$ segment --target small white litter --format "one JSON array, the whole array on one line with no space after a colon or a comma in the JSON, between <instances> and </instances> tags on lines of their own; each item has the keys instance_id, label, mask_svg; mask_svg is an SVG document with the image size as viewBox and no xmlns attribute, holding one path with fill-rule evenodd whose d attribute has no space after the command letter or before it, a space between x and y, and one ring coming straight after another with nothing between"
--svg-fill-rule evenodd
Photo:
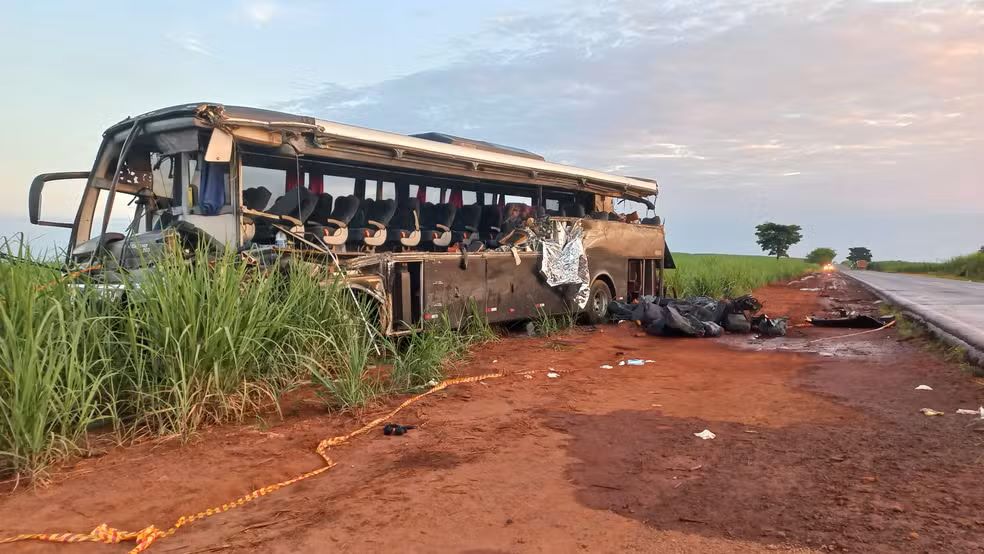
<instances>
[{"instance_id":1,"label":"small white litter","mask_svg":"<svg viewBox=\"0 0 984 554\"><path fill-rule=\"evenodd\" d=\"M533 378L534 377L530 374L525 374L524 377L526 379L532 380Z\"/></svg>"},{"instance_id":2,"label":"small white litter","mask_svg":"<svg viewBox=\"0 0 984 554\"><path fill-rule=\"evenodd\" d=\"M622 366L626 365L626 362L624 361L619 361L617 365Z\"/></svg>"},{"instance_id":3,"label":"small white litter","mask_svg":"<svg viewBox=\"0 0 984 554\"><path fill-rule=\"evenodd\" d=\"M431 387L438 385L438 382L434 379L432 379L426 383L426 386Z\"/></svg>"},{"instance_id":4,"label":"small white litter","mask_svg":"<svg viewBox=\"0 0 984 554\"><path fill-rule=\"evenodd\" d=\"M698 433L694 433L695 436L704 440L714 439L717 436L709 430L706 429Z\"/></svg>"},{"instance_id":5,"label":"small white litter","mask_svg":"<svg viewBox=\"0 0 984 554\"><path fill-rule=\"evenodd\" d=\"M498 362L498 361L499 360L495 359L493 360L492 361L493 365L494 364Z\"/></svg>"},{"instance_id":6,"label":"small white litter","mask_svg":"<svg viewBox=\"0 0 984 554\"><path fill-rule=\"evenodd\" d=\"M800 288L801 291L810 292L817 292L821 290L820 288Z\"/></svg>"},{"instance_id":7,"label":"small white litter","mask_svg":"<svg viewBox=\"0 0 984 554\"><path fill-rule=\"evenodd\" d=\"M835 355L834 353L828 352L820 352L819 355L823 357L834 357Z\"/></svg>"},{"instance_id":8,"label":"small white litter","mask_svg":"<svg viewBox=\"0 0 984 554\"><path fill-rule=\"evenodd\" d=\"M647 359L646 358L645 363L656 363L656 361L655 360Z\"/></svg>"},{"instance_id":9,"label":"small white litter","mask_svg":"<svg viewBox=\"0 0 984 554\"><path fill-rule=\"evenodd\" d=\"M613 366L606 364L600 366L601 369L612 369L613 367Z\"/></svg>"},{"instance_id":10,"label":"small white litter","mask_svg":"<svg viewBox=\"0 0 984 554\"><path fill-rule=\"evenodd\" d=\"M631 359L626 361L627 365L636 366L642 366L645 364L644 360L640 359Z\"/></svg>"},{"instance_id":11,"label":"small white litter","mask_svg":"<svg viewBox=\"0 0 984 554\"><path fill-rule=\"evenodd\" d=\"M916 387L915 390L920 390L931 391L933 390L930 386L926 385L920 385Z\"/></svg>"},{"instance_id":12,"label":"small white litter","mask_svg":"<svg viewBox=\"0 0 984 554\"><path fill-rule=\"evenodd\" d=\"M962 409L957 409L955 413L961 415L978 415L978 410Z\"/></svg>"},{"instance_id":13,"label":"small white litter","mask_svg":"<svg viewBox=\"0 0 984 554\"><path fill-rule=\"evenodd\" d=\"M555 379L559 377L559 374L555 372L548 372L546 375L548 378Z\"/></svg>"},{"instance_id":14,"label":"small white litter","mask_svg":"<svg viewBox=\"0 0 984 554\"><path fill-rule=\"evenodd\" d=\"M928 408L923 408L919 411L923 414L927 416L943 416L944 412Z\"/></svg>"}]
</instances>

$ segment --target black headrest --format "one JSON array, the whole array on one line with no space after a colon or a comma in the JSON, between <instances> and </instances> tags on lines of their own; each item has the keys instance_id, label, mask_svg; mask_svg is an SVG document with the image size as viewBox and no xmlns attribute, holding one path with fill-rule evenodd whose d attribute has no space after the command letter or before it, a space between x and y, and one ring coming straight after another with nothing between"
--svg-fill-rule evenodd
<instances>
[{"instance_id":1,"label":"black headrest","mask_svg":"<svg viewBox=\"0 0 984 554\"><path fill-rule=\"evenodd\" d=\"M574 217L581 218L585 217L586 210L582 204L576 202L572 202L562 206L562 215L569 217Z\"/></svg>"},{"instance_id":2,"label":"black headrest","mask_svg":"<svg viewBox=\"0 0 984 554\"><path fill-rule=\"evenodd\" d=\"M393 218L390 221L390 226L394 228L406 230L411 230L415 229L418 222L423 223L422 215L420 212L420 202L415 198L410 198L402 202L397 208ZM415 220L413 213L417 211L417 219Z\"/></svg>"},{"instance_id":3,"label":"black headrest","mask_svg":"<svg viewBox=\"0 0 984 554\"><path fill-rule=\"evenodd\" d=\"M393 217L396 210L396 204L394 199L386 199L373 202L367 208L367 218L383 225L387 225Z\"/></svg>"},{"instance_id":4,"label":"black headrest","mask_svg":"<svg viewBox=\"0 0 984 554\"><path fill-rule=\"evenodd\" d=\"M436 204L432 209L433 220L430 222L434 224L439 224L450 227L454 219L456 212L455 206L445 203L440 204Z\"/></svg>"},{"instance_id":5,"label":"black headrest","mask_svg":"<svg viewBox=\"0 0 984 554\"><path fill-rule=\"evenodd\" d=\"M358 210L360 206L359 199L352 194L347 196L341 196L336 199L334 203L334 207L330 215L331 219L337 220L347 224L351 221Z\"/></svg>"},{"instance_id":6,"label":"black headrest","mask_svg":"<svg viewBox=\"0 0 984 554\"><path fill-rule=\"evenodd\" d=\"M481 216L480 229L485 230L491 230L491 227L501 227L502 219L502 212L498 205L483 205L481 211Z\"/></svg>"},{"instance_id":7,"label":"black headrest","mask_svg":"<svg viewBox=\"0 0 984 554\"><path fill-rule=\"evenodd\" d=\"M457 210L452 227L458 230L464 230L466 227L477 228L480 222L482 211L482 206L477 204L463 206Z\"/></svg>"},{"instance_id":8,"label":"black headrest","mask_svg":"<svg viewBox=\"0 0 984 554\"><path fill-rule=\"evenodd\" d=\"M296 189L289 191L277 199L267 212L276 215L283 215L297 218L303 221L308 219L318 203L319 195L301 187L296 188Z\"/></svg>"},{"instance_id":9,"label":"black headrest","mask_svg":"<svg viewBox=\"0 0 984 554\"><path fill-rule=\"evenodd\" d=\"M245 189L242 194L243 198L243 203L248 209L259 211L263 211L266 207L272 195L271 191L264 187L260 186L261 187L253 187Z\"/></svg>"},{"instance_id":10,"label":"black headrest","mask_svg":"<svg viewBox=\"0 0 984 554\"><path fill-rule=\"evenodd\" d=\"M321 222L330 217L332 212L333 204L333 198L331 194L325 193L320 194L315 208L310 218L311 219L317 222Z\"/></svg>"}]
</instances>

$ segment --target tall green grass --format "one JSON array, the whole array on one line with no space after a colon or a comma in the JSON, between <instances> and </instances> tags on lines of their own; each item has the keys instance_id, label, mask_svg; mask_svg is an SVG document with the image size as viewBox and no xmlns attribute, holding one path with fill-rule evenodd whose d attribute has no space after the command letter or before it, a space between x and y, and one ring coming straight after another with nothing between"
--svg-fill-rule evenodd
<instances>
[{"instance_id":1,"label":"tall green grass","mask_svg":"<svg viewBox=\"0 0 984 554\"><path fill-rule=\"evenodd\" d=\"M322 298L303 295L301 290L287 285L295 279L313 279L302 271L261 275L230 255L214 260L189 261L174 251L158 260L154 271L145 271L140 282L128 284L117 337L121 377L116 384L119 415L130 425L159 435L192 433L205 424L241 419L265 405L275 404L279 393L297 381L299 345L304 339L297 334L308 331L307 320L321 309Z\"/></svg>"},{"instance_id":2,"label":"tall green grass","mask_svg":"<svg viewBox=\"0 0 984 554\"><path fill-rule=\"evenodd\" d=\"M30 252L24 247L8 245L7 257L0 263L0 404L0 473L6 468L21 473L29 473L81 450L89 427L101 421L111 413L104 385L116 374L111 351L105 337L111 333L112 315L104 315L100 300L88 290L71 290L63 286L44 286L60 274L49 268L19 260L30 258Z\"/></svg>"},{"instance_id":3,"label":"tall green grass","mask_svg":"<svg viewBox=\"0 0 984 554\"><path fill-rule=\"evenodd\" d=\"M457 319L461 322L457 329L452 325L450 314L444 314L424 329L413 331L409 335L392 339L386 341L392 369L389 378L390 389L397 392L407 392L416 390L443 379L446 375L446 365L450 362L463 358L472 346L498 339L498 335L476 303L470 302L465 312Z\"/></svg>"},{"instance_id":4,"label":"tall green grass","mask_svg":"<svg viewBox=\"0 0 984 554\"><path fill-rule=\"evenodd\" d=\"M0 473L39 476L48 465L86 450L92 430L124 442L140 436L191 436L206 425L239 420L263 410L276 409L284 391L313 382L328 409L343 409L364 405L383 393L415 390L444 376L447 361L461 358L472 344L494 339L496 335L476 305L453 319L461 324L454 330L447 316L397 342L382 335L374 303L345 288L339 275L326 265L287 259L276 270L259 270L231 254L211 259L203 251L190 259L176 249L153 259L153 271L143 271L139 281L125 279L111 296L99 291L98 277L61 282L58 269L30 262L30 251L9 246L7 256L0 256ZM393 369L388 373L373 368L389 365Z\"/></svg>"},{"instance_id":5,"label":"tall green grass","mask_svg":"<svg viewBox=\"0 0 984 554\"><path fill-rule=\"evenodd\" d=\"M896 260L886 261L876 261L869 264L869 269L876 271L907 273L915 273L957 277L980 281L984 281L984 251L963 256L955 257L943 262L909 262Z\"/></svg>"},{"instance_id":6,"label":"tall green grass","mask_svg":"<svg viewBox=\"0 0 984 554\"><path fill-rule=\"evenodd\" d=\"M808 263L801 259L787 258L777 259L764 256L701 254L673 254L676 269L667 270L667 281L668 291L682 297L694 296L725 297L734 297L750 293L757 288L773 282L794 278L808 271L818 269L816 265Z\"/></svg>"}]
</instances>

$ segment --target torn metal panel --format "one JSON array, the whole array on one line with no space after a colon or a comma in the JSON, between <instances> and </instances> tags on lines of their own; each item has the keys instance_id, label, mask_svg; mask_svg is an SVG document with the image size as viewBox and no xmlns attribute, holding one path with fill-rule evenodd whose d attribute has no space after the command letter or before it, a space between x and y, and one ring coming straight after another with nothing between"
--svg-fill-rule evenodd
<instances>
[{"instance_id":1,"label":"torn metal panel","mask_svg":"<svg viewBox=\"0 0 984 554\"><path fill-rule=\"evenodd\" d=\"M583 235L584 247L590 258L601 255L616 256L620 258L661 258L664 254L665 234L662 226L631 224L621 222L591 219L582 219L584 231Z\"/></svg>"}]
</instances>

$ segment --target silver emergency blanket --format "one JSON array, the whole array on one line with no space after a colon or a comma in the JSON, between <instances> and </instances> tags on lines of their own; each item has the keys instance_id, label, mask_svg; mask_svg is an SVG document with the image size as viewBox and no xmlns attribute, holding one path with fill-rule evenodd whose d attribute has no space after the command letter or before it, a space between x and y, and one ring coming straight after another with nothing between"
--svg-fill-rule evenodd
<instances>
[{"instance_id":1,"label":"silver emergency blanket","mask_svg":"<svg viewBox=\"0 0 984 554\"><path fill-rule=\"evenodd\" d=\"M577 308L582 309L586 306L589 296L590 287L589 282L590 277L586 256L582 239L583 231L580 221L576 221L570 226L561 221L551 221L553 227L549 237L540 237L540 246L542 250L542 263L540 269L548 284L552 287L567 285L579 285L574 298L574 303Z\"/></svg>"}]
</instances>

